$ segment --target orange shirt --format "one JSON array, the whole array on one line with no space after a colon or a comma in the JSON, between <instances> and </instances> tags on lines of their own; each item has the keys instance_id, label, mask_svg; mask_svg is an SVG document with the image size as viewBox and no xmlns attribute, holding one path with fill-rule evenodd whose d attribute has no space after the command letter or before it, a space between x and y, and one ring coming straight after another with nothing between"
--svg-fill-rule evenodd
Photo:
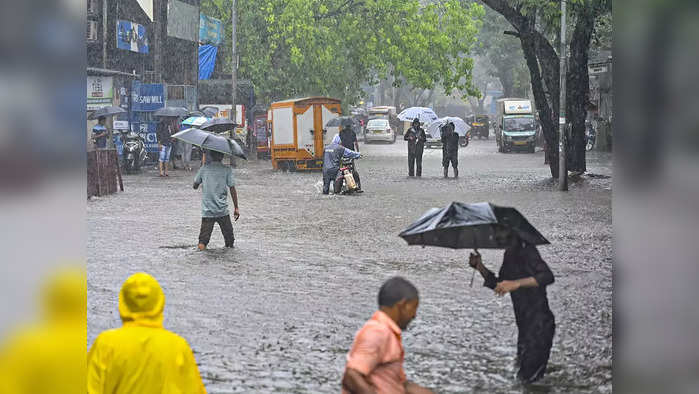
<instances>
[{"instance_id":1,"label":"orange shirt","mask_svg":"<svg viewBox=\"0 0 699 394\"><path fill-rule=\"evenodd\" d=\"M365 375L378 393L384 394L405 393L404 385L407 380L403 367L404 351L401 340L401 330L393 320L382 311L377 311L357 333L347 358L346 368L352 368ZM343 394L348 392L343 388Z\"/></svg>"}]
</instances>

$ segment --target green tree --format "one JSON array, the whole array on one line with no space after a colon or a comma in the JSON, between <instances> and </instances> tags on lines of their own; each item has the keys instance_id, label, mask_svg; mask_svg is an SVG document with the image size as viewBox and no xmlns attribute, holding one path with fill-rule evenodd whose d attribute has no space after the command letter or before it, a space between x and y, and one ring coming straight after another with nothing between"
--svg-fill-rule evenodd
<instances>
[{"instance_id":1,"label":"green tree","mask_svg":"<svg viewBox=\"0 0 699 394\"><path fill-rule=\"evenodd\" d=\"M546 0L481 0L486 5L503 16L517 31L512 34L519 38L530 75L532 90L540 116L544 137L547 143L547 156L553 178L558 178L558 136L556 119L559 112L559 58L556 49L556 32L560 30L560 1ZM569 19L572 27L570 39L568 69L566 77L566 113L572 124L569 158L569 169L575 171L585 171L585 121L589 90L589 77L587 68L588 54L596 20L611 11L611 0L568 0Z\"/></svg>"},{"instance_id":2,"label":"green tree","mask_svg":"<svg viewBox=\"0 0 699 394\"><path fill-rule=\"evenodd\" d=\"M463 8L456 0L447 0L423 5L415 0L238 0L238 39L237 46L240 58L238 72L240 77L253 80L258 98L266 102L295 96L315 94L340 98L346 104L355 104L362 95L361 85L367 82L375 83L391 74L393 81L404 81L418 88L432 88L439 83L449 90L457 89L473 92L471 81L472 60L466 56L475 43L480 21L484 13L483 7L475 4ZM226 26L226 37L220 51L223 66L230 70L230 2L222 0L203 0L202 12L222 20Z\"/></svg>"}]
</instances>

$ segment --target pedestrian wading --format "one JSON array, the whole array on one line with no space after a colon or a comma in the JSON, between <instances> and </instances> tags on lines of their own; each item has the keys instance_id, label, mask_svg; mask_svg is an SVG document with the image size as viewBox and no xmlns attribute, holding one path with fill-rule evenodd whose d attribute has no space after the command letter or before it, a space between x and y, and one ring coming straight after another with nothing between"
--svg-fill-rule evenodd
<instances>
[{"instance_id":1,"label":"pedestrian wading","mask_svg":"<svg viewBox=\"0 0 699 394\"><path fill-rule=\"evenodd\" d=\"M500 296L510 293L514 309L518 332L517 347L518 379L524 383L531 383L541 378L545 373L555 330L555 318L549 307L545 288L554 282L554 277L547 264L543 261L534 245L526 242L513 231L505 227L500 227L495 234L496 240L506 248L503 263L497 277L483 265L480 254L471 252L469 263L476 270L484 277L484 286L494 290Z\"/></svg>"},{"instance_id":2,"label":"pedestrian wading","mask_svg":"<svg viewBox=\"0 0 699 394\"><path fill-rule=\"evenodd\" d=\"M347 362L342 381L342 394L357 393L432 393L432 391L407 380L403 367L404 353L401 337L402 332L415 317L419 303L418 291L414 285L401 277L393 277L384 283L379 290L378 299L379 308L357 333L347 357Z\"/></svg>"}]
</instances>

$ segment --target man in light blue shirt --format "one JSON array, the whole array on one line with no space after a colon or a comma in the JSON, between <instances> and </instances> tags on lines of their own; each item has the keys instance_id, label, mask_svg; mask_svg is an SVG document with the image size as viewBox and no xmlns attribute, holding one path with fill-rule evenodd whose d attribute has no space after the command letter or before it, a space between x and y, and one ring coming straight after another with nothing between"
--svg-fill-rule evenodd
<instances>
[{"instance_id":1,"label":"man in light blue shirt","mask_svg":"<svg viewBox=\"0 0 699 394\"><path fill-rule=\"evenodd\" d=\"M195 177L193 186L195 190L203 184L202 207L202 219L198 247L200 251L206 249L213 231L214 223L218 223L224 237L226 247L234 248L234 234L228 207L228 192L230 192L234 205L234 218L236 222L239 218L239 214L237 192L235 186L235 180L231 168L222 164L223 154L215 151L207 151L207 156L211 158L211 162L201 167Z\"/></svg>"}]
</instances>

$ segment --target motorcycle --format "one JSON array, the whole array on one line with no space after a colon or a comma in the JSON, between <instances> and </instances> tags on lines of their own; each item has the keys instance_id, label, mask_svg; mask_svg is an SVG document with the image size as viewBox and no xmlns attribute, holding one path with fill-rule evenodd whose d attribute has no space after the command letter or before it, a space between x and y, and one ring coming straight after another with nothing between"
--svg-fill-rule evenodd
<instances>
[{"instance_id":1,"label":"motorcycle","mask_svg":"<svg viewBox=\"0 0 699 394\"><path fill-rule=\"evenodd\" d=\"M462 137L459 137L459 145L462 147L467 147L471 138L471 130L470 130L468 131L467 131L466 135Z\"/></svg>"},{"instance_id":2,"label":"motorcycle","mask_svg":"<svg viewBox=\"0 0 699 394\"><path fill-rule=\"evenodd\" d=\"M590 122L586 122L586 151L591 151L594 147L596 140L596 132L594 128Z\"/></svg>"},{"instance_id":3,"label":"motorcycle","mask_svg":"<svg viewBox=\"0 0 699 394\"><path fill-rule=\"evenodd\" d=\"M334 194L344 194L361 193L359 175L356 169L354 159L342 158L341 165L334 183L333 188Z\"/></svg>"},{"instance_id":4,"label":"motorcycle","mask_svg":"<svg viewBox=\"0 0 699 394\"><path fill-rule=\"evenodd\" d=\"M123 152L123 162L124 168L127 173L138 171L145 161L147 153L146 152L145 142L141 136L133 132L128 132L125 136L122 134L124 139Z\"/></svg>"}]
</instances>

